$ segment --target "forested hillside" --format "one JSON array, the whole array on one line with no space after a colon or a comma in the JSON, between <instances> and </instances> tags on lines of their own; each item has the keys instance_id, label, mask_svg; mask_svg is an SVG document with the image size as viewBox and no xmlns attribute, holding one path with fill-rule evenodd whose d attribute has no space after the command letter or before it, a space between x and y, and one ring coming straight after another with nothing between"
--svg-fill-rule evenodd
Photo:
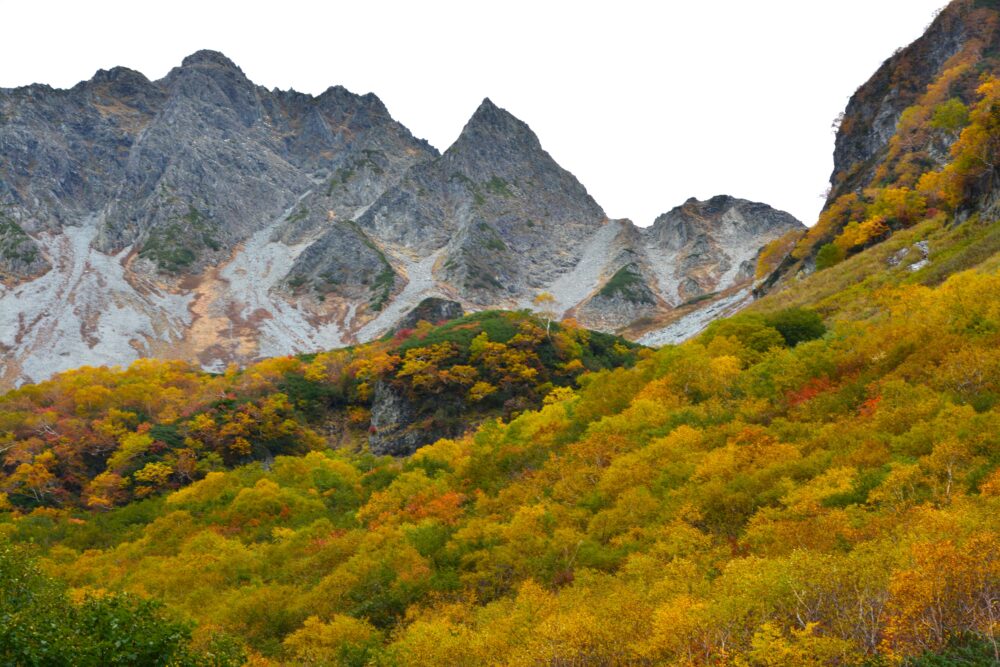
<instances>
[{"instance_id":1,"label":"forested hillside","mask_svg":"<svg viewBox=\"0 0 1000 667\"><path fill-rule=\"evenodd\" d=\"M88 591L123 590L164 600L174 612L237 638L269 660L309 663L453 664L458 654L469 664L654 664L658 663L845 664L919 657L929 653L992 656L1000 566L998 554L1000 393L1000 277L966 272L935 288L909 286L882 291L867 304L875 314L865 321L837 324L826 334L806 312L787 311L781 318L746 315L716 324L697 341L656 351L633 366L584 375L579 390L555 389L541 409L483 426L466 437L442 440L403 460L329 449L211 473L186 488L101 514L51 507L10 514L2 530L12 541L40 544L46 569L82 596Z\"/></svg>"},{"instance_id":2,"label":"forested hillside","mask_svg":"<svg viewBox=\"0 0 1000 667\"><path fill-rule=\"evenodd\" d=\"M621 338L583 329L568 321L557 325L524 313L486 311L435 326L424 320L378 342L314 355L275 358L241 370L233 365L225 374L208 374L184 362L141 360L126 369L82 368L0 396L0 507L26 511L39 507L108 509L201 479L208 473L258 461L268 466L275 456L303 454L332 447L381 454L405 455L446 435L460 435L487 418L509 418L529 408L537 408L551 391L571 384L581 372L633 364L639 348Z\"/></svg>"}]
</instances>

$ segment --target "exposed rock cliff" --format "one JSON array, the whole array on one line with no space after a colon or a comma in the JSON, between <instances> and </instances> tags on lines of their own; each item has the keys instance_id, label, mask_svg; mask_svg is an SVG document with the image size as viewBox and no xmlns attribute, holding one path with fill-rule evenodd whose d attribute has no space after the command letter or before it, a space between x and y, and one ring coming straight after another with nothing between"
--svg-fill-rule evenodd
<instances>
[{"instance_id":1,"label":"exposed rock cliff","mask_svg":"<svg viewBox=\"0 0 1000 667\"><path fill-rule=\"evenodd\" d=\"M957 55L969 46L978 51L994 48L991 44L997 36L982 18L989 18L990 11L977 6L985 3L963 0L952 4L938 15L921 37L886 60L873 76L853 94L839 123L834 152L834 170L831 176L830 202L844 192L867 185L871 181L879 162L896 130L903 111L917 100ZM979 78L971 72L957 83L952 92L971 101Z\"/></svg>"},{"instance_id":2,"label":"exposed rock cliff","mask_svg":"<svg viewBox=\"0 0 1000 667\"><path fill-rule=\"evenodd\" d=\"M825 269L886 240L898 232L942 214L955 225L975 214L988 219L1000 214L1000 172L993 121L985 118L997 113L981 106L993 104L992 84L984 86L1000 74L1000 4L993 0L954 0L938 12L922 36L909 45L896 51L852 96L838 123L829 195L818 220L756 289L755 294L784 289L814 271Z\"/></svg>"},{"instance_id":3,"label":"exposed rock cliff","mask_svg":"<svg viewBox=\"0 0 1000 667\"><path fill-rule=\"evenodd\" d=\"M647 249L653 259L653 265L662 284L669 285L666 296L674 305L752 279L758 252L764 244L794 229L802 229L802 224L788 213L774 209L767 205L721 195L703 202L693 199L658 217L646 234Z\"/></svg>"},{"instance_id":4,"label":"exposed rock cliff","mask_svg":"<svg viewBox=\"0 0 1000 667\"><path fill-rule=\"evenodd\" d=\"M426 255L441 250L440 279L456 288L468 302L484 306L502 299L528 295L572 267L579 258L581 242L605 220L605 214L580 183L546 153L529 127L487 99L479 106L457 140L441 157L416 167L397 185L385 193L358 221L379 242L398 251Z\"/></svg>"},{"instance_id":5,"label":"exposed rock cliff","mask_svg":"<svg viewBox=\"0 0 1000 667\"><path fill-rule=\"evenodd\" d=\"M572 316L604 330L621 330L640 320L654 323L680 303L744 282L759 248L797 222L767 207L729 198L683 204L645 231L625 220L611 221L578 180L554 161L528 126L487 99L475 111L456 142L441 154L393 119L378 98L333 87L318 96L261 88L221 53L200 50L156 82L124 67L104 71L66 91L39 85L0 91L0 374L0 386L36 379L79 364L127 363L144 354L187 358L213 369L266 356L327 348L382 336L427 297L448 299L466 309L531 307L540 292L552 293L545 308L556 316Z\"/></svg>"},{"instance_id":6,"label":"exposed rock cliff","mask_svg":"<svg viewBox=\"0 0 1000 667\"><path fill-rule=\"evenodd\" d=\"M422 301L399 321L395 329L400 330L414 328L422 321L432 324L437 324L462 317L465 313L461 304L457 302L434 297L430 297Z\"/></svg>"},{"instance_id":7,"label":"exposed rock cliff","mask_svg":"<svg viewBox=\"0 0 1000 667\"><path fill-rule=\"evenodd\" d=\"M614 251L605 256L598 287L575 313L586 326L619 330L641 320L669 319L677 307L698 302L706 308L716 295L752 281L757 257L763 246L791 231L804 229L801 223L789 214L766 205L724 195L720 195L703 202L693 198L659 217L650 228L637 228L627 221L618 221L621 226L609 247Z\"/></svg>"}]
</instances>

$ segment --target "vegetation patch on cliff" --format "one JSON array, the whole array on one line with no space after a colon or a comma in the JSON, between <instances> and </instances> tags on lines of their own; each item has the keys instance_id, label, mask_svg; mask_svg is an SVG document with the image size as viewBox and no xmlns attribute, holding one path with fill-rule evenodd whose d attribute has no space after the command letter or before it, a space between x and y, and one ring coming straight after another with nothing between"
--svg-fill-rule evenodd
<instances>
[{"instance_id":1,"label":"vegetation patch on cliff","mask_svg":"<svg viewBox=\"0 0 1000 667\"><path fill-rule=\"evenodd\" d=\"M215 232L206 216L193 206L189 206L188 213L164 225L155 228L150 233L139 252L139 256L153 261L161 271L173 274L180 273L190 268L199 258L205 250L217 251L221 249L221 244L215 236Z\"/></svg>"}]
</instances>

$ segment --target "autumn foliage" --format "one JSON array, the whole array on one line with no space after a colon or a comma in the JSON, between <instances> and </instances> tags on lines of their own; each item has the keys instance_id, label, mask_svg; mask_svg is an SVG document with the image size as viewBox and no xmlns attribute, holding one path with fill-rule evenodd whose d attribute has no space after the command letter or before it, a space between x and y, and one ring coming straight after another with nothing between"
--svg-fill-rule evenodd
<instances>
[{"instance_id":1,"label":"autumn foliage","mask_svg":"<svg viewBox=\"0 0 1000 667\"><path fill-rule=\"evenodd\" d=\"M242 370L232 368L222 375L210 375L182 362L139 360L126 369L82 368L0 396L0 492L4 504L25 511L37 507L85 507L100 511L184 486L213 471L283 455L300 455L334 445L351 449L364 448L370 428L373 389L379 382L393 386L416 404L418 427L458 432L486 418L507 417L540 404L554 388L571 384L582 371L632 363L636 347L616 337L585 330L569 323L545 331L544 324L526 313L491 313L470 316L436 328L423 321L417 328L375 343L313 355L269 359Z\"/></svg>"},{"instance_id":2,"label":"autumn foliage","mask_svg":"<svg viewBox=\"0 0 1000 667\"><path fill-rule=\"evenodd\" d=\"M433 329L408 344L269 362L249 370L212 378L175 365L146 362L124 372L84 370L7 397L8 490L0 535L39 546L45 569L74 590L103 589L162 599L171 612L240 641L255 663L453 665L458 655L467 664L632 664L803 665L895 664L932 655L994 656L1000 520L1000 277L965 272L936 287L904 286L873 294L869 320L837 323L826 333L809 311L742 316L718 323L696 341L646 354L633 365L581 374L575 387L553 387L535 408L504 416L502 406L472 433L428 445L407 459L377 458L344 444L340 431L315 428L335 414L308 402L312 394L287 384L292 376L352 390L383 373L427 396L461 397L471 407L527 380L546 339L542 326L516 324L503 347L481 328L464 333L458 354ZM190 448L195 453L186 487L156 466ZM82 505L76 506L67 479L86 480ZM108 469L88 480L86 464L100 455ZM467 395L479 381L496 390L481 400ZM558 344L573 358L582 333ZM109 391L78 393L96 376ZM253 453L265 445L274 457L261 466ZM162 392L131 387L157 378ZM171 445L164 423L181 424ZM251 453L233 451L240 437Z\"/></svg>"},{"instance_id":3,"label":"autumn foliage","mask_svg":"<svg viewBox=\"0 0 1000 667\"><path fill-rule=\"evenodd\" d=\"M886 94L889 85L893 96L909 101L895 121L895 129L886 146L865 162L843 167L819 220L796 244L792 256L801 260L814 256L824 248L824 257L816 268L827 268L842 259L941 212L960 216L979 206L996 188L1000 149L1000 108L997 77L1000 73L995 44L1000 43L1000 23L995 7L980 0L957 0L939 20L948 23L960 23L962 28L942 26L941 31L961 29L965 36L956 51L938 67L927 84L918 83L929 66L925 56L916 51L902 55L891 69L890 80L858 90L860 107L876 103L865 94ZM842 134L855 132L858 119L847 116L840 127Z\"/></svg>"}]
</instances>

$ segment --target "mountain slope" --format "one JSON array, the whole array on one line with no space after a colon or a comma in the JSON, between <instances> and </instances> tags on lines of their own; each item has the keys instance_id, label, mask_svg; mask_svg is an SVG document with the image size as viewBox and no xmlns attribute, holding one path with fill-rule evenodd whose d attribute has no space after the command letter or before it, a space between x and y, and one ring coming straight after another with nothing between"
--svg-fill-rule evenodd
<instances>
[{"instance_id":1,"label":"mountain slope","mask_svg":"<svg viewBox=\"0 0 1000 667\"><path fill-rule=\"evenodd\" d=\"M607 331L626 330L640 320L653 327L693 294L706 295L748 281L738 268L790 224L752 225L752 235L731 239L721 216L707 216L702 240L680 254L626 221L610 221L583 186L547 154L529 126L487 100L475 111L455 144L442 155L394 120L375 95L357 96L337 86L317 96L257 87L224 54L200 50L157 82L124 67L101 72L67 91L39 85L0 91L0 304L0 387L39 379L80 364L123 364L144 356L179 358L216 370L273 355L326 349L379 337L424 298L435 296L460 301L466 309L530 307L540 292L551 292L555 312ZM685 272L693 252L704 255L690 277ZM639 288L619 290L625 274Z\"/></svg>"},{"instance_id":2,"label":"mountain slope","mask_svg":"<svg viewBox=\"0 0 1000 667\"><path fill-rule=\"evenodd\" d=\"M991 145L991 111L998 94L991 82L1000 72L1000 8L986 0L954 0L939 13L924 35L907 47L896 52L852 97L838 127L829 197L817 224L805 235L770 282L792 283L795 276L826 268L940 212L957 224L974 211L994 215L995 169L996 146Z\"/></svg>"},{"instance_id":3,"label":"mountain slope","mask_svg":"<svg viewBox=\"0 0 1000 667\"><path fill-rule=\"evenodd\" d=\"M302 312L276 290L296 257L323 228L343 228L350 263L346 293L363 302L376 298L388 267L380 253L353 227L341 222L377 196L412 164L437 154L391 118L379 100L333 87L318 97L255 87L224 55L205 51L192 55L160 81L150 82L134 71L118 67L64 92L37 86L0 92L0 136L5 146L0 166L0 201L4 208L3 248L6 285L0 288L4 318L0 347L4 352L0 381L5 386L85 363L122 363L151 354L197 360L210 367L263 355L341 345L345 336L338 320L344 312Z\"/></svg>"},{"instance_id":4,"label":"mountain slope","mask_svg":"<svg viewBox=\"0 0 1000 667\"><path fill-rule=\"evenodd\" d=\"M22 461L6 480L8 517L0 509L1 538L47 547L45 568L75 588L137 591L162 597L172 611L231 634L271 663L339 661L342 654L405 665L453 665L458 650L474 665L594 662L602 664L772 662L775 655L789 656L786 664L836 665L898 660L991 664L997 637L992 605L1000 589L1000 502L998 330L1000 285L997 276L967 272L935 288L892 288L870 316L800 337L807 319L793 313L767 321L747 315L721 322L697 340L652 351L634 366L581 376L578 388L553 390L541 409L486 424L467 436L440 440L402 461L326 448L339 433L332 423L321 437L293 417L337 395L338 356L266 362L244 374L207 380L212 410L162 422L198 392L180 390L144 399L159 416L155 428L140 429L118 401L143 402L143 381L182 387L169 367L142 361L125 375L86 370L7 396L25 434L7 456ZM30 506L51 503L88 463L102 458L119 475L93 476L84 495L94 508L135 496L151 498L103 513ZM210 464L212 450L232 458L265 451L313 451L223 472L190 465L190 450ZM154 494L187 474L199 480L163 498ZM416 384L425 364L395 370L397 378ZM425 362L436 333L427 331L423 354L407 360ZM244 402L216 391L223 385L254 399ZM314 390L323 377L331 379L329 397Z\"/></svg>"},{"instance_id":5,"label":"mountain slope","mask_svg":"<svg viewBox=\"0 0 1000 667\"><path fill-rule=\"evenodd\" d=\"M984 2L955 0L939 14L924 36L889 59L851 100L839 132L831 195L817 225L809 230L758 292L768 294L751 308L762 312L792 306L814 306L828 317L851 320L881 308L881 291L893 286L936 286L956 272L971 269L992 274L1000 263L1000 232L997 188L1000 159L1000 58L1000 8Z\"/></svg>"}]
</instances>

